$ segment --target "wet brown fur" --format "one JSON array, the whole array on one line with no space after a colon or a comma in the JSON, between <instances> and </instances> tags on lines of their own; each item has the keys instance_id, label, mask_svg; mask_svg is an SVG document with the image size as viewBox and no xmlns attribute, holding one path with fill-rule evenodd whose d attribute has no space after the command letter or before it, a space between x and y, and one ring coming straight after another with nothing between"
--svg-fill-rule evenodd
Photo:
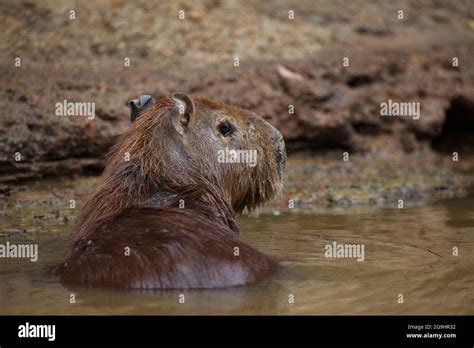
<instances>
[{"instance_id":1,"label":"wet brown fur","mask_svg":"<svg viewBox=\"0 0 474 348\"><path fill-rule=\"evenodd\" d=\"M241 144L258 148L259 164L254 168L234 164L221 168L205 157L214 150L213 143L206 139L199 119L191 120L190 128L195 130L189 141L176 141L177 135L170 131L175 104L170 97L156 99L131 125L110 152L108 162L94 193L84 207L78 220L67 259L57 272L63 285L143 289L212 288L242 285L258 281L272 274L278 266L274 260L247 245L241 240L234 216L246 208L252 209L274 196L281 185L281 175L276 170L273 139L264 133L273 129L257 116L235 107L201 97L192 97L197 109L196 118L203 116L212 121L214 117L230 117L238 123L257 127L256 135L245 134L245 127L241 127ZM125 152L130 153L130 161L124 161ZM235 247L239 248L239 256L234 256ZM179 207L180 202L185 202L185 210ZM126 247L130 250L130 256L125 256Z\"/></svg>"}]
</instances>

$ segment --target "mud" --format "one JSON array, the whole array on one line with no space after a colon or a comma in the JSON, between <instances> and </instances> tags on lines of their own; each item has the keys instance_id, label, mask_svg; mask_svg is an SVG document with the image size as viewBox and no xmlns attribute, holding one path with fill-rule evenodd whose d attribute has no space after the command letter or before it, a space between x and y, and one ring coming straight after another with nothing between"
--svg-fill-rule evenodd
<instances>
[{"instance_id":1,"label":"mud","mask_svg":"<svg viewBox=\"0 0 474 348\"><path fill-rule=\"evenodd\" d=\"M445 199L464 197L474 193L474 162L469 166L447 160L443 156L430 153L402 155L398 153L382 157L371 154L357 154L349 157L348 161L343 160L344 152L333 151L321 155L316 158L303 155L292 156L288 161L283 194L251 215L269 214L278 215L285 213L326 214L341 214L362 213L379 208L391 208L396 209L414 207ZM59 234L71 230L78 213L96 183L97 176L84 176L76 178L52 178L40 181L8 184L0 185L0 232L3 237L28 235L45 232Z\"/></svg>"},{"instance_id":2,"label":"mud","mask_svg":"<svg viewBox=\"0 0 474 348\"><path fill-rule=\"evenodd\" d=\"M287 142L290 154L303 151L346 150L352 153L369 153L384 154L437 152L450 156L455 150L464 159L472 153L474 142L472 134L474 111L474 69L470 63L474 54L474 9L470 1L443 2L429 1L369 2L307 1L261 3L257 1L145 2L128 2L115 0L96 3L5 1L0 5L0 20L4 29L0 43L2 60L0 71L4 82L1 87L0 156L0 181L7 182L58 175L97 173L101 169L103 156L127 126L129 118L126 102L140 94L164 95L177 90L219 99L259 112L281 130ZM420 119L380 117L380 103L388 101L413 101L421 104ZM54 105L64 100L96 102L96 118L55 116ZM14 67L14 57L22 58L22 67ZM68 19L70 9L76 10L76 20ZM295 11L295 20L288 20L288 9ZM398 9L404 10L404 20L397 19ZM185 9L186 19L180 20L177 13ZM130 67L123 66L125 57L130 58ZM234 57L239 57L239 67L234 66ZM344 57L349 59L349 66L343 66ZM457 58L458 65L453 67L453 58ZM291 104L295 113L288 112Z\"/></svg>"}]
</instances>

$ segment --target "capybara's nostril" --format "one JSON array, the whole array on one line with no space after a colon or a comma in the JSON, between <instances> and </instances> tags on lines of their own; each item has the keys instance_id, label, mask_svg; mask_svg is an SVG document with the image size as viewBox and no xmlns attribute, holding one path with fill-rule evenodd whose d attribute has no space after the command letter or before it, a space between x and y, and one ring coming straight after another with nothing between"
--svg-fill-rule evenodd
<instances>
[{"instance_id":1,"label":"capybara's nostril","mask_svg":"<svg viewBox=\"0 0 474 348\"><path fill-rule=\"evenodd\" d=\"M285 144L283 140L283 137L281 137L276 149L276 161L278 169L279 178L281 179L282 177L286 162L286 151Z\"/></svg>"},{"instance_id":2,"label":"capybara's nostril","mask_svg":"<svg viewBox=\"0 0 474 348\"><path fill-rule=\"evenodd\" d=\"M272 142L274 145L277 163L281 165L284 165L286 161L286 152L285 143L282 135L277 129L270 125L271 129L271 134Z\"/></svg>"},{"instance_id":3,"label":"capybara's nostril","mask_svg":"<svg viewBox=\"0 0 474 348\"><path fill-rule=\"evenodd\" d=\"M276 155L277 163L284 165L286 162L286 151L285 146L283 140L278 146L275 152L276 152Z\"/></svg>"}]
</instances>

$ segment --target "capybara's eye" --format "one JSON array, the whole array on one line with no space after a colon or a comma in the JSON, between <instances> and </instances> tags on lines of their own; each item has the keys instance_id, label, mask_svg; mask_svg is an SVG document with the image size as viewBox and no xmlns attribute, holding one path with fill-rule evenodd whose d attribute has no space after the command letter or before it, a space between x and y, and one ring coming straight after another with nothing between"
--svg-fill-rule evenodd
<instances>
[{"instance_id":1,"label":"capybara's eye","mask_svg":"<svg viewBox=\"0 0 474 348\"><path fill-rule=\"evenodd\" d=\"M228 137L229 136L234 132L234 128L232 124L230 122L226 121L220 123L218 127L219 131L224 137Z\"/></svg>"}]
</instances>

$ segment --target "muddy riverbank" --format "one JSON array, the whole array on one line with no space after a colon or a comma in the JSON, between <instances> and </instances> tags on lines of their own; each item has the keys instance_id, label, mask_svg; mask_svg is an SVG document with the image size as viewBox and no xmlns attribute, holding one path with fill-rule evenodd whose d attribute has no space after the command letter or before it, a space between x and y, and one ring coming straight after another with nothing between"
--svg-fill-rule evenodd
<instances>
[{"instance_id":1,"label":"muddy riverbank","mask_svg":"<svg viewBox=\"0 0 474 348\"><path fill-rule=\"evenodd\" d=\"M373 155L354 155L343 161L347 153L340 151L317 156L299 155L291 157L288 162L284 189L281 196L251 215L262 213L282 214L294 212L327 213L346 213L370 210L374 208L398 208L402 199L402 207L418 206L446 199L464 197L474 192L474 161L464 160L456 163L449 157L437 155L431 153L393 154L382 157ZM92 192L97 176L50 178L46 180L11 184L2 184L0 188L1 234L10 235L34 232L38 229L51 232L67 230L69 234L75 219L88 195Z\"/></svg>"},{"instance_id":2,"label":"muddy riverbank","mask_svg":"<svg viewBox=\"0 0 474 348\"><path fill-rule=\"evenodd\" d=\"M441 4L436 1L363 2L307 1L261 3L257 1L239 2L227 1L173 2L126 2L117 0L92 3L7 1L0 5L0 20L6 28L0 42L1 52L0 72L4 80L0 90L0 181L9 182L21 179L76 173L100 172L103 156L129 124L127 101L145 93L156 96L167 95L176 90L223 100L259 113L283 132L290 153L304 151L346 150L352 153L408 153L421 150L449 154L457 151L463 158L474 150L474 71L471 62L474 52L474 9L471 1L459 1ZM380 117L380 104L388 101L420 103L420 117ZM96 103L94 119L80 116L60 117L55 114L55 104L64 101ZM182 20L177 15L181 8L189 15ZM74 20L69 17L71 9L78 15ZM287 17L290 10L295 12L294 20ZM397 16L400 10L405 11L402 19Z\"/></svg>"}]
</instances>

